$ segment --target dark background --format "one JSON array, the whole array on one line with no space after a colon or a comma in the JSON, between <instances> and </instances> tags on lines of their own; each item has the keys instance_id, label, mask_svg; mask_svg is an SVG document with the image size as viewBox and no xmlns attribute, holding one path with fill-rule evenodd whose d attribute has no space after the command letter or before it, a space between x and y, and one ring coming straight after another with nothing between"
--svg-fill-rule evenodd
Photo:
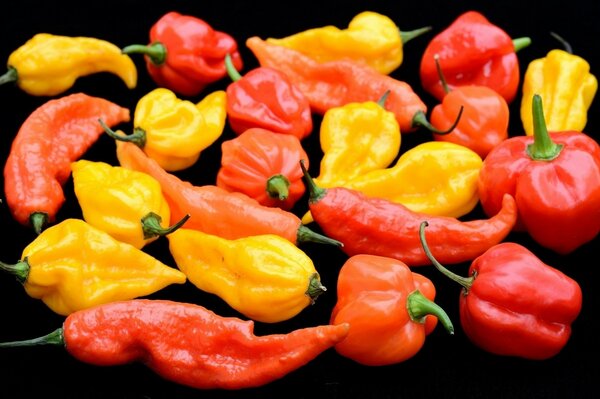
<instances>
[{"instance_id":1,"label":"dark background","mask_svg":"<svg viewBox=\"0 0 600 399\"><path fill-rule=\"evenodd\" d=\"M548 360L536 361L492 355L474 347L462 333L458 315L459 286L443 277L432 266L417 269L433 280L438 290L436 302L446 309L456 327L456 334L450 337L440 326L430 335L419 353L403 363L382 367L363 367L329 350L305 366L272 383L259 388L240 391L199 391L164 380L140 363L111 367L95 367L76 361L61 347L16 348L0 350L0 397L26 397L33 395L67 398L278 398L384 398L457 397L482 398L494 397L537 398L592 397L598 381L598 262L597 258L598 238L568 255L560 256L536 244L525 234L512 234L506 239L524 244L543 261L559 269L579 282L583 291L583 310L573 325L572 338L558 355ZM95 37L110 41L121 47L134 43L147 44L149 28L165 13L172 10L202 18L215 28L230 34L238 41L247 72L258 65L243 43L248 36L283 37L309 28L330 25L345 28L354 15L366 10L376 11L391 17L403 31L431 25L431 32L408 43L404 49L404 62L391 76L410 83L431 109L436 103L420 86L418 72L420 57L428 41L463 12L471 9L479 11L514 38L529 36L533 44L520 52L521 76L530 60L545 56L550 49L560 47L548 33L557 32L570 42L575 52L590 62L592 73L597 73L600 2L572 1L555 4L519 1L451 1L321 1L317 2L181 1L148 2L121 0L70 3L18 1L5 2L0 13L0 61L35 34L44 32L62 35ZM41 301L30 298L12 276L0 275L0 341L25 339L43 335L60 326L64 318L53 313ZM311 257L328 290L316 303L289 321L273 324L256 323L255 334L285 333L297 328L327 323L336 298L335 286L338 271L346 258L339 250L305 243L302 247ZM100 73L80 78L67 93L81 92L106 98L132 110L141 97L156 87L146 72L142 57L133 55L139 70L138 87L131 91L114 75ZM6 159L13 138L26 117L49 98L30 96L11 84L0 86L0 159ZM2 234L0 260L12 264L20 259L21 251L34 237L33 232L14 222L4 202L0 207ZM205 151L196 165L177 175L197 185L213 184L220 161L220 142L235 136L227 127L220 140ZM201 304L223 316L238 315L218 298L201 292L189 284L169 287L151 296ZM113 140L103 135L83 158L116 164ZM315 115L315 131L303 142L311 157L311 171L316 176L321 152L318 142L319 117ZM70 180L64 188L67 200L58 216L58 220L81 216ZM596 139L600 136L600 99L596 99L591 107L585 132ZM165 239L154 242L144 249L172 266ZM432 136L423 130L402 137L401 153ZM518 111L520 92L511 108L510 135L523 135ZM225 88L228 82L224 80L207 88L195 101L214 90ZM453 265L454 272L466 275L469 264ZM294 211L301 216L307 208L306 200L301 200ZM464 219L483 217L479 206Z\"/></svg>"}]
</instances>

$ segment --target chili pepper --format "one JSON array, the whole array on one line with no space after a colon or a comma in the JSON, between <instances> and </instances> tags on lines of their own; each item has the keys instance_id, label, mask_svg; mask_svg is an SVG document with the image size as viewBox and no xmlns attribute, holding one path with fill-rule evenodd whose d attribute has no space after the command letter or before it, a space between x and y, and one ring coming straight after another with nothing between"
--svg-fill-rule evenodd
<instances>
[{"instance_id":1,"label":"chili pepper","mask_svg":"<svg viewBox=\"0 0 600 399\"><path fill-rule=\"evenodd\" d=\"M130 245L116 240L108 234L79 219L70 218L48 228L39 235L23 250L21 260L13 265L0 263L0 269L15 275L18 281L22 283L27 294L33 298L40 299L53 311L61 315L67 315L76 311L113 301L130 299L151 294L171 284L182 284L186 282L186 276L180 271L168 266L151 256Z\"/></svg>"},{"instance_id":2,"label":"chili pepper","mask_svg":"<svg viewBox=\"0 0 600 399\"><path fill-rule=\"evenodd\" d=\"M47 101L31 113L22 125L13 140L11 148L4 167L4 188L8 206L14 219L24 225L31 225L38 234L46 224L54 222L57 212L65 201L63 185L71 174L70 163L83 155L102 133L102 129L97 123L98 118L105 120L108 125L116 125L129 120L129 110L102 98L90 96L83 93L77 93Z\"/></svg>"},{"instance_id":3,"label":"chili pepper","mask_svg":"<svg viewBox=\"0 0 600 399\"><path fill-rule=\"evenodd\" d=\"M519 61L516 53L531 44L531 38L525 37L511 40L510 36L500 27L492 23L483 15L476 11L467 11L458 16L450 25L436 35L429 43L423 53L420 66L420 77L423 88L440 102L447 94L441 83L434 60L434 55L439 54L440 63L444 65L444 72L447 83L452 91L457 86L477 85L489 87L499 93L510 105L519 89L520 79Z\"/></svg>"},{"instance_id":4,"label":"chili pepper","mask_svg":"<svg viewBox=\"0 0 600 399\"><path fill-rule=\"evenodd\" d=\"M129 135L118 135L106 126L103 126L105 132L116 140L133 142L141 148L150 157L156 160L162 168L168 171L179 171L190 167L199 159L201 152L215 142L221 135L224 129L226 118L226 96L225 91L215 91L196 104L176 97L175 93L165 88L156 88L141 98L136 107L134 115L134 132Z\"/></svg>"},{"instance_id":5,"label":"chili pepper","mask_svg":"<svg viewBox=\"0 0 600 399\"><path fill-rule=\"evenodd\" d=\"M0 347L9 347L43 345L61 345L75 358L83 362L100 366L119 365L140 361L166 380L198 389L238 389L262 386L274 381L303 366L346 337L349 328L348 324L334 325L320 325L294 330L288 333L259 336L254 335L254 323L234 317L222 317L199 305L164 300L136 299L107 304L74 313L68 316L61 327L46 336L23 341L0 343Z\"/></svg>"},{"instance_id":6,"label":"chili pepper","mask_svg":"<svg viewBox=\"0 0 600 399\"><path fill-rule=\"evenodd\" d=\"M162 193L160 183L147 174L102 162L96 162L85 160L80 160L71 164L74 189L77 199L82 211L84 220L89 224L109 234L118 241L125 242L139 249L163 236L171 233L185 223L189 215L170 227L168 225L170 218L170 210L167 202Z\"/></svg>"},{"instance_id":7,"label":"chili pepper","mask_svg":"<svg viewBox=\"0 0 600 399\"><path fill-rule=\"evenodd\" d=\"M302 179L302 173L298 166L299 159L308 159L307 154L296 136L281 134L261 128L250 128L241 135L233 139L224 141L221 146L222 152L221 165L216 178L216 185L230 192L241 192L254 199L264 206L279 207L285 210L290 210L305 193L305 189Z\"/></svg>"},{"instance_id":8,"label":"chili pepper","mask_svg":"<svg viewBox=\"0 0 600 399\"><path fill-rule=\"evenodd\" d=\"M438 255L445 263L458 263L471 260L504 239L513 227L517 218L517 210L515 201L508 193L504 196L502 206L498 213L491 218L465 221L450 217L428 215L410 210L404 205L375 197L368 197L359 191L342 187L322 188L315 185L301 160L301 164L309 194L309 206L312 216L327 236L343 243L342 250L349 256L360 254L378 255L401 260L410 267L430 264L419 241L419 223L426 218L432 226L432 245Z\"/></svg>"},{"instance_id":9,"label":"chili pepper","mask_svg":"<svg viewBox=\"0 0 600 399\"><path fill-rule=\"evenodd\" d=\"M137 70L135 64L128 55L122 53L116 45L102 39L87 37L73 37L43 33L38 33L10 54L7 63L7 72L0 76L0 85L14 81L19 88L29 94L36 96L54 96L62 93L71 88L80 77L102 72L116 74L130 90L137 86Z\"/></svg>"},{"instance_id":10,"label":"chili pepper","mask_svg":"<svg viewBox=\"0 0 600 399\"><path fill-rule=\"evenodd\" d=\"M334 347L338 353L363 365L374 366L388 365L402 362L416 355L425 343L425 337L434 330L439 319L450 334L454 333L452 322L444 310L434 302L436 290L431 280L420 274L411 272L408 266L399 260L373 255L359 254L349 258L340 269L337 285L338 298L331 315L331 324L349 323L350 327L347 337Z\"/></svg>"},{"instance_id":11,"label":"chili pepper","mask_svg":"<svg viewBox=\"0 0 600 399\"><path fill-rule=\"evenodd\" d=\"M268 38L267 42L296 50L320 62L324 62L342 59L349 59L369 66L383 74L389 74L399 67L403 61L403 47L406 42L431 30L429 26L410 31L401 31L395 23L388 17L382 14L370 11L364 11L354 16L346 29L340 29L332 25L309 29L283 38Z\"/></svg>"},{"instance_id":12,"label":"chili pepper","mask_svg":"<svg viewBox=\"0 0 600 399\"><path fill-rule=\"evenodd\" d=\"M134 44L124 47L121 51L125 54L144 54L148 73L157 85L171 90L179 95L194 96L200 93L206 86L227 76L224 60L227 54L231 55L233 63L239 71L243 68L243 64L235 39L227 33L216 30L204 20L191 15L185 15L172 11L163 15L151 28L149 34L150 43L146 45Z\"/></svg>"},{"instance_id":13,"label":"chili pepper","mask_svg":"<svg viewBox=\"0 0 600 399\"><path fill-rule=\"evenodd\" d=\"M300 249L284 238L273 234L251 236L230 240L191 229L181 229L168 236L170 251L178 267L188 278L190 282L200 289L218 296L234 309L250 319L267 323L274 323L287 320L295 316L318 298L326 289L321 283L320 278L310 257Z\"/></svg>"},{"instance_id":14,"label":"chili pepper","mask_svg":"<svg viewBox=\"0 0 600 399\"><path fill-rule=\"evenodd\" d=\"M572 330L571 325L579 315L582 304L582 292L578 283L557 269L544 263L529 250L520 244L509 242L500 243L490 248L471 263L468 277L459 276L447 269L437 261L427 246L425 234L426 221L421 223L420 232L422 244L430 260L439 271L463 287L459 301L460 319L463 330L473 343L484 350L498 355L519 357L537 360L546 359L557 355L568 342Z\"/></svg>"},{"instance_id":15,"label":"chili pepper","mask_svg":"<svg viewBox=\"0 0 600 399\"><path fill-rule=\"evenodd\" d=\"M254 69L242 76L235 68L228 53L225 59L226 67L232 82L227 87L227 114L230 127L238 135L244 133L247 129L255 127L262 128L279 133L293 135L302 140L312 132L313 124L310 105L304 94L289 81L286 75L276 69L267 67L259 67Z\"/></svg>"},{"instance_id":16,"label":"chili pepper","mask_svg":"<svg viewBox=\"0 0 600 399\"><path fill-rule=\"evenodd\" d=\"M188 213L191 217L186 223L186 228L193 229L228 239L235 239L253 235L274 234L284 237L294 244L311 241L339 246L339 242L309 229L301 224L301 220L293 213L279 208L263 206L254 199L244 194L236 192L231 193L226 190L214 185L195 186L162 169L155 161L145 155L141 149L132 143L117 142L117 157L121 166L148 174L158 180L169 205L171 213L171 223L178 221Z\"/></svg>"},{"instance_id":17,"label":"chili pepper","mask_svg":"<svg viewBox=\"0 0 600 399\"><path fill-rule=\"evenodd\" d=\"M553 35L564 44L565 50L557 49L551 50L545 57L533 60L527 67L524 77L520 112L521 118L526 135L533 136L532 99L534 94L539 94L543 101L547 129L551 131L583 131L587 122L587 112L597 91L598 85L596 77L590 73L590 65L586 60L572 53L571 46L559 36L555 34Z\"/></svg>"},{"instance_id":18,"label":"chili pepper","mask_svg":"<svg viewBox=\"0 0 600 399\"><path fill-rule=\"evenodd\" d=\"M545 123L541 96L534 95L532 104L534 135L511 137L492 150L484 161L478 180L478 190L483 210L488 214L493 213L498 207L498 200L507 193L515 198L519 214L515 230L526 231L539 244L561 254L567 254L596 237L600 231L600 147L597 142L587 135L574 131L548 132Z\"/></svg>"}]
</instances>

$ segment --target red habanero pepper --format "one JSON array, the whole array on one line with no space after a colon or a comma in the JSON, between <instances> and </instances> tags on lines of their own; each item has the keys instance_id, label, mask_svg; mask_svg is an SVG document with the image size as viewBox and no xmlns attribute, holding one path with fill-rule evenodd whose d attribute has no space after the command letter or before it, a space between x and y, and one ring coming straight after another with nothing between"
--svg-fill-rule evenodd
<instances>
[{"instance_id":1,"label":"red habanero pepper","mask_svg":"<svg viewBox=\"0 0 600 399\"><path fill-rule=\"evenodd\" d=\"M508 193L504 196L501 208L498 213L489 219L472 220L464 222L456 218L444 216L435 216L413 211L401 204L377 197L368 197L360 191L343 187L333 187L325 189L317 187L301 161L305 179L305 184L309 191L309 209L313 218L327 236L339 241L344 245L340 248L348 255L366 254L383 256L401 260L409 266L422 266L431 264L422 247L419 237L419 224L424 220L428 220L432 227L431 245L445 263L459 263L471 260L480 255L492 246L500 242L510 233L517 219L517 210L515 201Z\"/></svg>"},{"instance_id":2,"label":"red habanero pepper","mask_svg":"<svg viewBox=\"0 0 600 399\"><path fill-rule=\"evenodd\" d=\"M541 97L535 94L532 103L534 130L533 136L518 136L507 139L492 150L484 160L478 179L478 192L483 209L488 215L498 211L500 200L507 192L515 198L519 216L514 230L528 232L537 243L560 254L567 254L595 238L600 231L600 145L589 136L576 131L548 132L545 123Z\"/></svg>"},{"instance_id":3,"label":"red habanero pepper","mask_svg":"<svg viewBox=\"0 0 600 399\"><path fill-rule=\"evenodd\" d=\"M434 302L436 290L431 280L420 274L412 272L407 265L396 259L372 255L361 254L350 257L340 269L337 285L338 299L331 316L331 324L349 323L350 327L347 337L334 347L338 353L363 365L378 366L399 363L415 356L424 344L426 336L434 330L439 319L449 333L453 334L454 328L446 312Z\"/></svg>"},{"instance_id":4,"label":"red habanero pepper","mask_svg":"<svg viewBox=\"0 0 600 399\"><path fill-rule=\"evenodd\" d=\"M447 82L451 89L457 86L474 85L487 86L499 93L510 104L515 97L519 88L520 78L519 62L516 52L530 44L531 40L527 37L511 40L510 36L499 27L493 24L480 13L475 11L467 11L459 16L453 23L434 37L429 43L422 56L420 68L420 77L423 88L440 102L447 95L441 83L434 60L434 55L438 54L443 65Z\"/></svg>"},{"instance_id":5,"label":"red habanero pepper","mask_svg":"<svg viewBox=\"0 0 600 399\"><path fill-rule=\"evenodd\" d=\"M461 325L466 335L475 345L488 352L499 355L519 357L536 360L541 360L556 356L567 343L572 331L571 325L580 313L582 305L582 292L578 283L557 269L544 263L526 248L519 244L510 242L503 242L492 247L472 262L469 271L469 277L462 277L448 270L437 261L427 246L425 235L426 222L422 222L420 229L421 240L428 257L438 270L463 287L459 300L459 310Z\"/></svg>"},{"instance_id":6,"label":"red habanero pepper","mask_svg":"<svg viewBox=\"0 0 600 399\"><path fill-rule=\"evenodd\" d=\"M227 119L232 130L239 135L252 127L262 128L278 133L294 135L301 140L308 136L312 131L313 125L311 109L308 100L301 91L290 82L286 75L274 68L264 67L255 68L242 77L231 62L231 58L228 54L225 59L227 71L232 81L227 87Z\"/></svg>"},{"instance_id":7,"label":"red habanero pepper","mask_svg":"<svg viewBox=\"0 0 600 399\"><path fill-rule=\"evenodd\" d=\"M298 329L288 333L259 336L254 335L254 323L234 317L222 317L199 305L164 300L136 299L127 301L114 302L75 312L68 316L61 327L45 336L28 340L0 343L0 347L10 347L44 345L61 345L75 358L82 362L99 366L121 365L140 361L164 379L197 389L223 389L232 390L262 386L280 378L303 366L345 338L349 328L348 324L315 326Z\"/></svg>"},{"instance_id":8,"label":"red habanero pepper","mask_svg":"<svg viewBox=\"0 0 600 399\"><path fill-rule=\"evenodd\" d=\"M233 63L239 71L243 66L237 43L229 34L215 30L205 21L196 17L175 12L168 12L161 17L151 28L149 35L151 44L145 45L135 44L124 47L122 53L127 54L140 53L145 55L146 67L152 79L161 87L167 88L178 94L188 96L194 96L200 93L206 86L223 78L227 75L224 59L227 54L231 55Z\"/></svg>"},{"instance_id":9,"label":"red habanero pepper","mask_svg":"<svg viewBox=\"0 0 600 399\"><path fill-rule=\"evenodd\" d=\"M298 165L300 159L308 159L308 155L303 148L300 141L296 136L281 134L260 128L250 128L241 135L233 139L225 141L221 144L222 151L221 166L217 174L216 185L232 192L241 192L255 199L262 205L290 210L305 193L305 188L302 178L302 172Z\"/></svg>"},{"instance_id":10,"label":"red habanero pepper","mask_svg":"<svg viewBox=\"0 0 600 399\"><path fill-rule=\"evenodd\" d=\"M104 131L97 121L100 117L110 126L129 121L130 117L129 110L102 98L89 96L83 93L77 93L50 100L33 111L21 126L14 139L4 167L4 187L7 203L15 220L26 226L31 226L38 235L46 224L54 222L57 212L65 201L63 185L71 174L71 163L81 157Z\"/></svg>"}]
</instances>

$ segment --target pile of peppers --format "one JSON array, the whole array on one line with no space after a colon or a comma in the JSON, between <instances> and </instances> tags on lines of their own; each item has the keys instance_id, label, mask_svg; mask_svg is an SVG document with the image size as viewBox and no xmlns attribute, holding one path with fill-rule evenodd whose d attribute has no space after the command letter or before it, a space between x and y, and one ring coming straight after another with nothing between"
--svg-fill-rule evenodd
<instances>
[{"instance_id":1,"label":"pile of peppers","mask_svg":"<svg viewBox=\"0 0 600 399\"><path fill-rule=\"evenodd\" d=\"M82 34L76 38L37 31L8 57L6 74L0 76L0 95L8 97L12 89L43 99L13 134L12 145L3 165L3 211L30 237L18 260L0 260L0 272L15 277L26 293L64 321L46 336L0 340L0 349L40 345L60 345L78 361L103 366L142 362L161 378L195 389L245 389L270 384L330 351L363 367L396 365L419 355L439 324L450 335L463 335L474 347L491 355L541 361L557 356L568 344L587 295L566 266L546 264L541 249L564 257L595 241L600 231L600 145L585 129L598 84L591 67L560 35L552 34L560 47L524 66L518 54L536 45L528 36L514 39L491 17L474 10L465 11L444 27L423 26L401 31L390 16L367 10L356 14L345 27L321 26L279 37L236 37L199 16L170 11L139 35L139 43L114 43ZM101 72L117 75L131 91L135 108L78 90L79 78ZM329 314L328 321L273 334L254 334L254 323L276 325L310 312L314 306ZM463 287L456 303L436 303L439 287L423 271L438 273ZM423 43L417 84L395 77L407 57L417 57L418 42ZM110 157L94 158L93 148L102 142L115 150ZM167 289L191 292L185 302L163 298ZM154 86L142 93L137 87L139 74L146 74ZM344 259L341 265L329 264L327 250ZM524 234L535 249L511 241ZM521 130L510 131L509 120L520 118ZM450 270L468 264L468 277ZM319 297L328 295L334 305L327 310ZM152 250L163 241L167 253ZM450 318L456 305L459 321Z\"/></svg>"}]
</instances>

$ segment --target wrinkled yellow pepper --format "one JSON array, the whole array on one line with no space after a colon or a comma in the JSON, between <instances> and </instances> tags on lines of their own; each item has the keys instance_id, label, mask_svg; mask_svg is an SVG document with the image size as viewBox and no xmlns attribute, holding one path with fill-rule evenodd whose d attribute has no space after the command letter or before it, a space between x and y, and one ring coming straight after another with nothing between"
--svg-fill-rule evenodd
<instances>
[{"instance_id":1,"label":"wrinkled yellow pepper","mask_svg":"<svg viewBox=\"0 0 600 399\"><path fill-rule=\"evenodd\" d=\"M310 257L296 246L276 235L261 235L229 240L195 230L182 228L168 236L170 251L179 269L187 276L189 281L202 290L217 295L238 312L253 320L269 323L279 322L292 318L314 301L325 289Z\"/></svg>"},{"instance_id":2,"label":"wrinkled yellow pepper","mask_svg":"<svg viewBox=\"0 0 600 399\"><path fill-rule=\"evenodd\" d=\"M127 243L139 249L160 237L169 234L181 226L187 218L169 228L170 216L170 211L168 203L162 193L160 183L148 174L102 162L95 162L81 159L71 164L72 175L75 193L81 208L84 220L91 225L106 232L119 241Z\"/></svg>"},{"instance_id":3,"label":"wrinkled yellow pepper","mask_svg":"<svg viewBox=\"0 0 600 399\"><path fill-rule=\"evenodd\" d=\"M48 228L39 235L23 250L21 261L14 265L0 264L0 269L16 275L18 280L23 283L26 293L33 298L40 299L52 310L61 315L67 315L75 311L118 300L126 300L151 294L171 284L181 284L187 281L185 274L178 270L162 263L150 255L128 244L117 241L108 234L90 225L83 220L70 218Z\"/></svg>"},{"instance_id":4,"label":"wrinkled yellow pepper","mask_svg":"<svg viewBox=\"0 0 600 399\"><path fill-rule=\"evenodd\" d=\"M61 93L72 87L79 77L101 72L108 72L117 75L131 89L135 88L137 83L137 70L135 64L129 56L121 53L121 49L115 45L105 40L87 37L73 37L40 33L35 35L20 47L10 54L7 64L9 70L0 77L0 83L15 82L21 89L29 94L37 96L53 96Z\"/></svg>"},{"instance_id":5,"label":"wrinkled yellow pepper","mask_svg":"<svg viewBox=\"0 0 600 399\"><path fill-rule=\"evenodd\" d=\"M403 63L403 45L409 40L431 29L430 26L407 32L401 32L396 24L387 16L371 11L365 11L356 15L345 30L330 25L311 29L282 38L268 38L267 41L274 44L297 50L319 62L324 62L342 59L349 59L369 66L386 75L398 68Z\"/></svg>"}]
</instances>

